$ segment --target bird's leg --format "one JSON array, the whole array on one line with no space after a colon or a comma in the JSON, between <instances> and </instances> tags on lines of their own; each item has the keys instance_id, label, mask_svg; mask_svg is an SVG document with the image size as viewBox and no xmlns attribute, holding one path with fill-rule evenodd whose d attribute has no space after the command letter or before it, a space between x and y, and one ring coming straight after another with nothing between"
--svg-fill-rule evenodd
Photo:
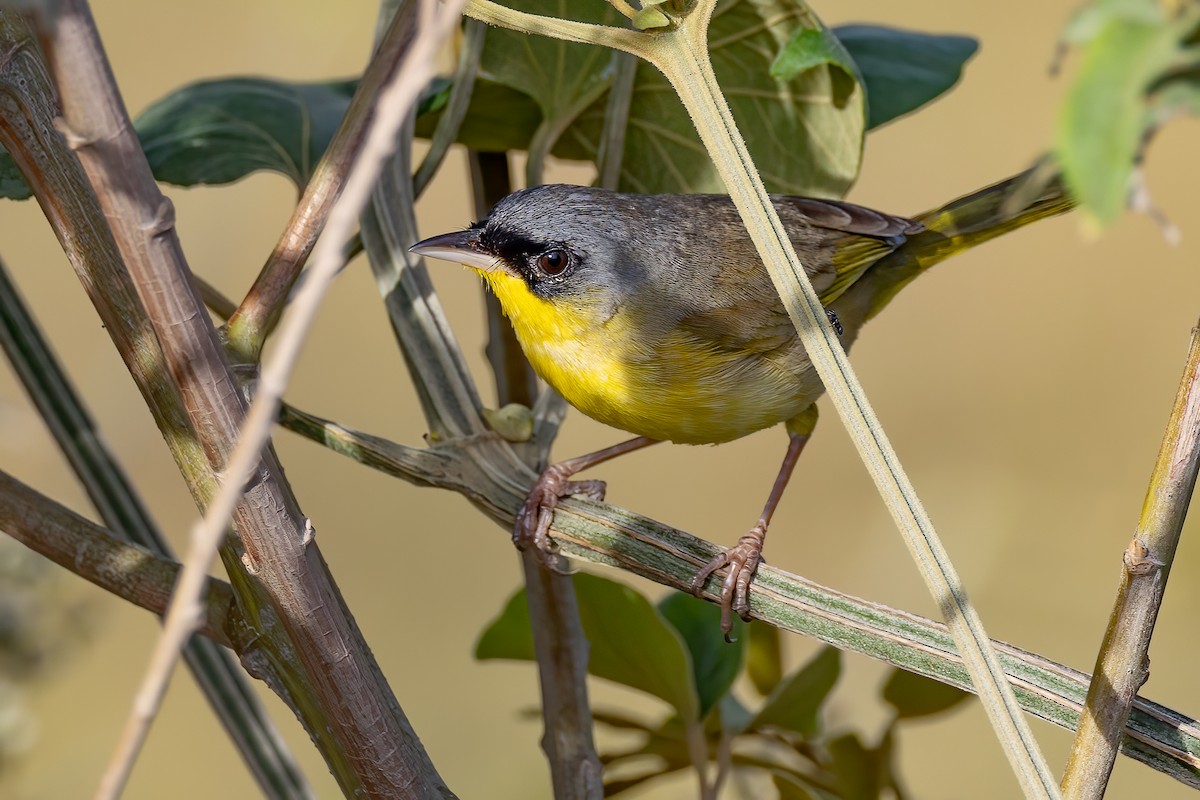
<instances>
[{"instance_id":1,"label":"bird's leg","mask_svg":"<svg viewBox=\"0 0 1200 800\"><path fill-rule=\"evenodd\" d=\"M556 572L562 572L549 532L556 506L562 496L581 495L599 501L605 498L605 482L598 480L570 481L572 475L616 457L657 443L657 440L646 437L638 437L617 445L551 465L541 474L531 489L522 507L517 514L513 532L514 544L522 551L534 546L546 568Z\"/></svg>"},{"instance_id":2,"label":"bird's leg","mask_svg":"<svg viewBox=\"0 0 1200 800\"><path fill-rule=\"evenodd\" d=\"M768 499L757 524L741 537L735 546L725 551L701 569L692 582L692 591L700 596L709 577L716 571L728 565L729 570L721 588L721 628L727 641L731 641L730 636L733 625L733 611L746 620L749 613L749 584L758 567L768 525L790 478L801 452L810 437L808 433L792 433L788 448Z\"/></svg>"}]
</instances>

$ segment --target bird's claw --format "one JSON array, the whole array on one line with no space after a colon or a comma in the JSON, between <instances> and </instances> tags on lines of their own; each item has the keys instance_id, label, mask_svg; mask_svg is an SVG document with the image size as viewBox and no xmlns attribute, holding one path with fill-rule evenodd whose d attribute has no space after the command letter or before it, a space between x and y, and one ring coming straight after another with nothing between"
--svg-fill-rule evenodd
<instances>
[{"instance_id":1,"label":"bird's claw","mask_svg":"<svg viewBox=\"0 0 1200 800\"><path fill-rule=\"evenodd\" d=\"M514 544L520 551L533 550L548 570L563 575L571 574L565 567L565 560L558 554L556 546L549 534L555 511L560 499L567 496L585 496L598 501L604 500L606 484L600 480L570 481L570 472L557 465L552 465L545 470L532 487L516 517L513 533Z\"/></svg>"},{"instance_id":2,"label":"bird's claw","mask_svg":"<svg viewBox=\"0 0 1200 800\"><path fill-rule=\"evenodd\" d=\"M727 642L732 642L733 616L735 612L744 620L749 620L750 607L749 600L749 589L750 583L761 561L761 553L766 531L762 526L757 526L740 538L736 546L724 551L701 569L693 579L691 588L694 594L701 596L708 578L718 570L728 566L728 572L722 584L720 595L721 619L721 629Z\"/></svg>"}]
</instances>

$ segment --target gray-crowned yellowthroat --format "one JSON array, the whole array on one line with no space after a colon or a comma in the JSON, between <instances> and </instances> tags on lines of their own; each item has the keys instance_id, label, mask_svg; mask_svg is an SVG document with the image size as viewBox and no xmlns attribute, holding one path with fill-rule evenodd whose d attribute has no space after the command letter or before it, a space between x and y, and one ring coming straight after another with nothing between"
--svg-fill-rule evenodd
<instances>
[{"instance_id":1,"label":"gray-crowned yellowthroat","mask_svg":"<svg viewBox=\"0 0 1200 800\"><path fill-rule=\"evenodd\" d=\"M712 195L633 195L577 186L547 185L512 193L469 229L426 239L411 248L416 253L465 264L478 272L497 296L533 369L575 407L594 419L638 435L632 441L550 466L536 482L518 516L513 536L519 547L536 546L552 567L549 530L558 498L574 493L603 498L603 482L569 480L575 473L619 455L663 440L691 444L721 443L782 422L791 436L786 456L758 523L733 546L699 572L692 586L698 593L714 570L729 567L722 589L722 628L728 636L734 611L745 617L749 611L749 583L758 565L768 523L817 418L814 402L824 390L729 197ZM919 273L946 257L1028 223L1069 209L1072 204L1056 180L1019 208L1010 208L1023 176L1017 176L910 220L842 202L780 196L772 198L791 240L845 347L850 347L863 324Z\"/></svg>"}]
</instances>

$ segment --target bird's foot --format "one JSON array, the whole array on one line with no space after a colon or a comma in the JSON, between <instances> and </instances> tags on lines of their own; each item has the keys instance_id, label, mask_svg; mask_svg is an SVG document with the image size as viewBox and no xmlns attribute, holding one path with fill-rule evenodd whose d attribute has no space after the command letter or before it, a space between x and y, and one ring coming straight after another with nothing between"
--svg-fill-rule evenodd
<instances>
[{"instance_id":1,"label":"bird's foot","mask_svg":"<svg viewBox=\"0 0 1200 800\"><path fill-rule=\"evenodd\" d=\"M575 472L561 465L552 465L545 470L534 484L516 518L513 533L513 542L522 552L532 548L546 568L558 574L570 574L549 533L555 510L561 498L569 496L584 496L597 501L604 500L606 484L599 480L571 481L570 476Z\"/></svg>"},{"instance_id":2,"label":"bird's foot","mask_svg":"<svg viewBox=\"0 0 1200 800\"><path fill-rule=\"evenodd\" d=\"M692 592L700 597L708 579L716 571L728 566L728 572L723 582L720 595L721 619L721 628L726 640L732 643L733 616L735 612L744 620L749 620L749 585L761 561L761 554L765 536L765 526L759 524L741 537L736 545L715 558L699 571L692 582Z\"/></svg>"}]
</instances>

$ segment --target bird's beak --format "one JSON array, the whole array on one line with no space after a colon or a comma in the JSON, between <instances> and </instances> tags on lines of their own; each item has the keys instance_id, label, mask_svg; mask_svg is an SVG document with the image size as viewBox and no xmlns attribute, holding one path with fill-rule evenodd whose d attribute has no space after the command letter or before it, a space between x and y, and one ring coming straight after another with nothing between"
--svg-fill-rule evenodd
<instances>
[{"instance_id":1,"label":"bird's beak","mask_svg":"<svg viewBox=\"0 0 1200 800\"><path fill-rule=\"evenodd\" d=\"M478 230L465 230L432 237L417 243L409 248L411 252L424 256L459 263L480 271L490 271L496 267L499 262L497 258L480 247L478 240Z\"/></svg>"}]
</instances>

